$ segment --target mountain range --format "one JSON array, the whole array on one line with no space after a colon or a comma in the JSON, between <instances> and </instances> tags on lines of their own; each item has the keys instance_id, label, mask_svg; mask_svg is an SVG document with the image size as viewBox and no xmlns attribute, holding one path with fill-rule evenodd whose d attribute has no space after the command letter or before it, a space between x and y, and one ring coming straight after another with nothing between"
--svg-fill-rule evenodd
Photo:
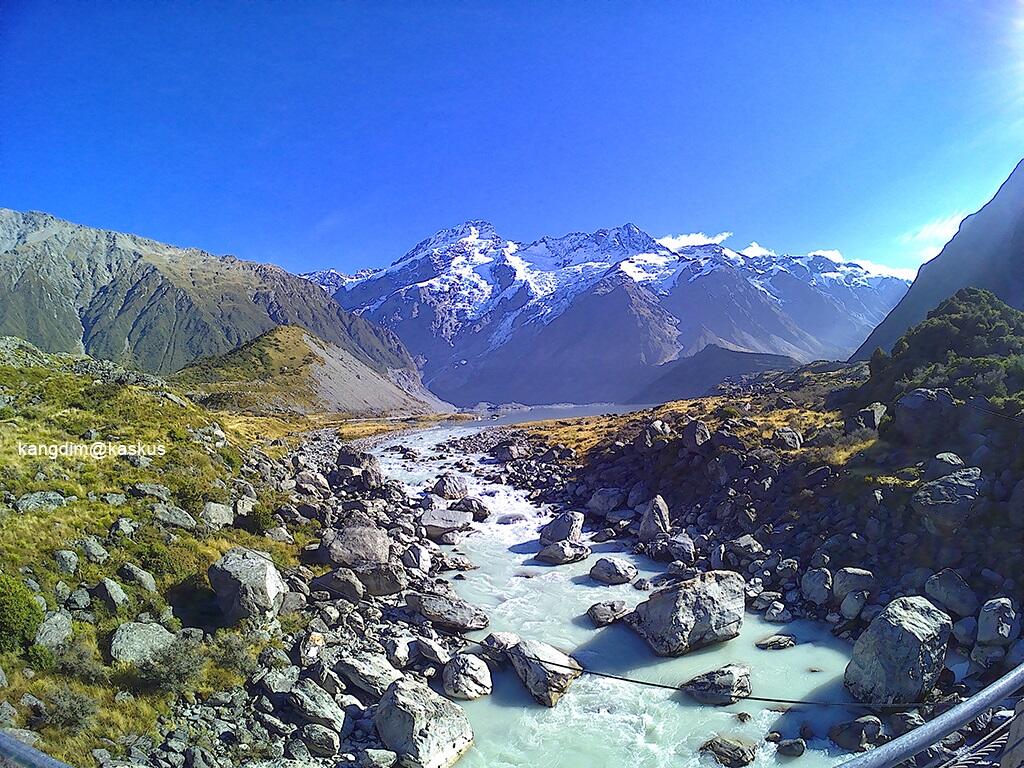
<instances>
[{"instance_id":1,"label":"mountain range","mask_svg":"<svg viewBox=\"0 0 1024 768\"><path fill-rule=\"evenodd\" d=\"M935 258L923 265L907 294L853 355L857 359L867 359L877 347L889 352L897 340L910 328L925 319L929 312L962 288L971 287L989 290L1011 307L1024 310L1024 161L1020 162L989 202L976 213L963 220L958 231Z\"/></svg>"},{"instance_id":2,"label":"mountain range","mask_svg":"<svg viewBox=\"0 0 1024 768\"><path fill-rule=\"evenodd\" d=\"M321 288L276 266L217 256L197 249L175 247L141 237L74 224L44 213L0 209L0 334L22 338L46 351L82 353L163 375L175 371L198 359L223 354L283 324L300 326L347 355L351 369L398 384L416 399L424 399L416 366L399 338L392 332L341 308ZM384 409L389 399L369 404L369 410Z\"/></svg>"},{"instance_id":3,"label":"mountain range","mask_svg":"<svg viewBox=\"0 0 1024 768\"><path fill-rule=\"evenodd\" d=\"M328 290L341 306L397 334L416 359L428 388L444 399L464 406L481 401L526 403L631 401L661 378L660 392L676 394L666 383L667 365L714 345L722 349L784 356L798 361L849 356L906 293L906 280L875 274L854 263L839 263L824 255L790 256L763 251L745 255L715 243L671 249L632 224L522 243L501 237L490 223L476 219L433 234L387 268L347 276L332 269L303 275Z\"/></svg>"}]
</instances>

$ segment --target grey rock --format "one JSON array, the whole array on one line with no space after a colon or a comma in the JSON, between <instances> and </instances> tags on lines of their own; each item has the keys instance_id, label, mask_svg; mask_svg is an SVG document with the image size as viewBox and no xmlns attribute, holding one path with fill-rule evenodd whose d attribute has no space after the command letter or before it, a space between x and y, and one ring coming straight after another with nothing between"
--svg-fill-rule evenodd
<instances>
[{"instance_id":1,"label":"grey rock","mask_svg":"<svg viewBox=\"0 0 1024 768\"><path fill-rule=\"evenodd\" d=\"M710 571L676 585L654 592L648 600L637 606L633 613L626 617L626 622L645 639L655 652L663 656L677 656L707 645L730 639L738 635L742 624L745 606L745 581L739 574L728 571Z\"/></svg>"},{"instance_id":2,"label":"grey rock","mask_svg":"<svg viewBox=\"0 0 1024 768\"><path fill-rule=\"evenodd\" d=\"M390 685L402 677L402 673L393 666L384 655L363 651L342 655L334 665L334 672L357 688L378 698L384 695Z\"/></svg>"},{"instance_id":3,"label":"grey rock","mask_svg":"<svg viewBox=\"0 0 1024 768\"><path fill-rule=\"evenodd\" d=\"M750 668L742 664L729 664L718 669L697 676L683 683L682 690L700 703L715 706L732 704L751 695L751 685Z\"/></svg>"},{"instance_id":4,"label":"grey rock","mask_svg":"<svg viewBox=\"0 0 1024 768\"><path fill-rule=\"evenodd\" d=\"M289 705L303 720L330 728L345 739L352 730L354 724L330 694L308 677L299 680L287 695Z\"/></svg>"},{"instance_id":5,"label":"grey rock","mask_svg":"<svg viewBox=\"0 0 1024 768\"><path fill-rule=\"evenodd\" d=\"M234 521L234 510L231 505L208 501L204 505L198 516L200 521L210 528L217 529L232 525Z\"/></svg>"},{"instance_id":6,"label":"grey rock","mask_svg":"<svg viewBox=\"0 0 1024 768\"><path fill-rule=\"evenodd\" d=\"M638 574L637 568L632 564L624 559L607 557L598 559L589 572L590 577L603 584L614 585L627 584L634 580Z\"/></svg>"},{"instance_id":7,"label":"grey rock","mask_svg":"<svg viewBox=\"0 0 1024 768\"><path fill-rule=\"evenodd\" d=\"M960 617L975 616L978 610L979 602L977 597L958 572L952 569L946 568L933 575L926 581L924 590L927 597L931 599L937 606L945 610L952 615Z\"/></svg>"},{"instance_id":8,"label":"grey rock","mask_svg":"<svg viewBox=\"0 0 1024 768\"><path fill-rule=\"evenodd\" d=\"M625 602L620 600L597 602L588 609L587 614L596 627L601 627L609 625L629 614L629 610Z\"/></svg>"},{"instance_id":9,"label":"grey rock","mask_svg":"<svg viewBox=\"0 0 1024 768\"><path fill-rule=\"evenodd\" d=\"M572 682L582 674L582 668L575 659L547 644L539 641L526 639L521 641L507 651L507 655L514 669L531 695L537 702L553 708L568 689Z\"/></svg>"},{"instance_id":10,"label":"grey rock","mask_svg":"<svg viewBox=\"0 0 1024 768\"><path fill-rule=\"evenodd\" d=\"M818 605L825 605L832 599L832 573L826 568L814 568L805 572L801 579L801 592L804 598Z\"/></svg>"},{"instance_id":11,"label":"grey rock","mask_svg":"<svg viewBox=\"0 0 1024 768\"><path fill-rule=\"evenodd\" d=\"M410 678L403 678L392 685L382 698L374 713L374 724L383 744L398 755L402 765L417 768L451 768L472 745L474 736L467 717L460 707L434 692L426 684Z\"/></svg>"},{"instance_id":12,"label":"grey rock","mask_svg":"<svg viewBox=\"0 0 1024 768\"><path fill-rule=\"evenodd\" d=\"M782 427L774 431L771 439L771 443L773 447L783 450L799 450L803 444L803 437L800 432L789 427Z\"/></svg>"},{"instance_id":13,"label":"grey rock","mask_svg":"<svg viewBox=\"0 0 1024 768\"><path fill-rule=\"evenodd\" d=\"M868 750L878 742L882 731L881 721L873 715L866 715L851 721L843 722L835 725L829 731L829 738L840 747L849 751L859 752Z\"/></svg>"},{"instance_id":14,"label":"grey rock","mask_svg":"<svg viewBox=\"0 0 1024 768\"><path fill-rule=\"evenodd\" d=\"M300 729L299 736L312 757L327 758L332 757L337 754L340 748L340 741L339 734L332 729L318 723L308 723Z\"/></svg>"},{"instance_id":15,"label":"grey rock","mask_svg":"<svg viewBox=\"0 0 1024 768\"><path fill-rule=\"evenodd\" d=\"M128 604L129 599L121 585L112 579L108 578L104 578L92 589L92 597L104 603L109 610L113 612L118 612Z\"/></svg>"},{"instance_id":16,"label":"grey rock","mask_svg":"<svg viewBox=\"0 0 1024 768\"><path fill-rule=\"evenodd\" d=\"M444 666L442 672L442 684L446 695L453 698L465 700L473 700L492 693L493 685L490 670L485 661L479 656L461 653L455 655Z\"/></svg>"},{"instance_id":17,"label":"grey rock","mask_svg":"<svg viewBox=\"0 0 1024 768\"><path fill-rule=\"evenodd\" d=\"M579 542L582 535L584 516L581 512L567 511L558 515L540 529L540 543L544 546L561 541Z\"/></svg>"},{"instance_id":18,"label":"grey rock","mask_svg":"<svg viewBox=\"0 0 1024 768\"><path fill-rule=\"evenodd\" d=\"M709 441L711 437L711 433L707 424L700 420L694 420L685 424L681 432L681 441L686 449L692 451L697 451Z\"/></svg>"},{"instance_id":19,"label":"grey rock","mask_svg":"<svg viewBox=\"0 0 1024 768\"><path fill-rule=\"evenodd\" d=\"M152 659L155 654L171 645L176 637L161 625L153 623L127 622L116 627L111 640L110 653L112 661L137 665Z\"/></svg>"},{"instance_id":20,"label":"grey rock","mask_svg":"<svg viewBox=\"0 0 1024 768\"><path fill-rule=\"evenodd\" d=\"M638 536L642 543L648 543L670 532L671 528L670 514L667 504L661 496L657 495L643 507L641 514L641 521Z\"/></svg>"},{"instance_id":21,"label":"grey rock","mask_svg":"<svg viewBox=\"0 0 1024 768\"><path fill-rule=\"evenodd\" d=\"M109 557L109 553L96 537L92 536L86 536L82 541L81 545L87 560L92 563L101 564L105 562Z\"/></svg>"},{"instance_id":22,"label":"grey rock","mask_svg":"<svg viewBox=\"0 0 1024 768\"><path fill-rule=\"evenodd\" d=\"M431 593L410 593L405 597L408 605L432 622L443 628L464 632L483 629L489 625L488 617L483 611L460 598Z\"/></svg>"},{"instance_id":23,"label":"grey rock","mask_svg":"<svg viewBox=\"0 0 1024 768\"><path fill-rule=\"evenodd\" d=\"M194 530L198 524L193 516L184 510L174 505L163 503L158 503L153 505L152 510L153 517L155 521L165 526L180 528L186 530Z\"/></svg>"},{"instance_id":24,"label":"grey rock","mask_svg":"<svg viewBox=\"0 0 1024 768\"><path fill-rule=\"evenodd\" d=\"M451 533L467 530L473 521L473 516L471 512L453 509L440 508L427 510L423 512L420 518L420 523L425 529L429 538L436 541Z\"/></svg>"},{"instance_id":25,"label":"grey rock","mask_svg":"<svg viewBox=\"0 0 1024 768\"><path fill-rule=\"evenodd\" d=\"M930 460L926 468L923 476L926 481L934 480L948 475L965 467L964 461L959 456L954 453L948 452L944 452L938 454Z\"/></svg>"},{"instance_id":26,"label":"grey rock","mask_svg":"<svg viewBox=\"0 0 1024 768\"><path fill-rule=\"evenodd\" d=\"M864 591L870 593L875 589L876 581L873 573L866 569L851 567L839 568L834 575L832 589L835 601L841 604L850 591Z\"/></svg>"},{"instance_id":27,"label":"grey rock","mask_svg":"<svg viewBox=\"0 0 1024 768\"><path fill-rule=\"evenodd\" d=\"M79 560L78 556L74 551L68 550L59 550L54 553L57 568L59 572L69 575L73 575L78 571Z\"/></svg>"},{"instance_id":28,"label":"grey rock","mask_svg":"<svg viewBox=\"0 0 1024 768\"><path fill-rule=\"evenodd\" d=\"M753 762L756 756L757 747L755 743L740 737L715 736L701 746L700 751L709 753L718 763L726 768L742 768Z\"/></svg>"},{"instance_id":29,"label":"grey rock","mask_svg":"<svg viewBox=\"0 0 1024 768\"><path fill-rule=\"evenodd\" d=\"M559 541L543 548L535 555L535 559L541 562L557 565L561 565L584 560L591 554L590 548L582 544L565 541Z\"/></svg>"},{"instance_id":30,"label":"grey rock","mask_svg":"<svg viewBox=\"0 0 1024 768\"><path fill-rule=\"evenodd\" d=\"M236 546L229 551L208 568L208 575L222 612L228 620L232 622L247 618L266 620L275 617L279 611L288 589L268 553Z\"/></svg>"},{"instance_id":31,"label":"grey rock","mask_svg":"<svg viewBox=\"0 0 1024 768\"><path fill-rule=\"evenodd\" d=\"M158 592L155 578L152 574L138 566L131 563L124 563L118 570L118 575L127 582L134 584L146 591L154 593Z\"/></svg>"},{"instance_id":32,"label":"grey rock","mask_svg":"<svg viewBox=\"0 0 1024 768\"><path fill-rule=\"evenodd\" d=\"M783 739L778 742L777 747L777 754L787 757L799 757L803 755L806 749L806 741L802 738L793 738L791 739Z\"/></svg>"},{"instance_id":33,"label":"grey rock","mask_svg":"<svg viewBox=\"0 0 1024 768\"><path fill-rule=\"evenodd\" d=\"M22 514L33 512L44 512L51 511L64 506L67 502L63 495L55 491L38 491L22 495L13 505L15 510Z\"/></svg>"},{"instance_id":34,"label":"grey rock","mask_svg":"<svg viewBox=\"0 0 1024 768\"><path fill-rule=\"evenodd\" d=\"M389 561L390 551L390 539L384 531L374 526L348 526L343 530L328 528L321 534L320 554L323 561L331 565L349 567L364 563L381 563Z\"/></svg>"},{"instance_id":35,"label":"grey rock","mask_svg":"<svg viewBox=\"0 0 1024 768\"><path fill-rule=\"evenodd\" d=\"M52 650L57 650L63 647L71 637L73 633L71 616L62 611L49 614L38 626L34 639L36 644Z\"/></svg>"},{"instance_id":36,"label":"grey rock","mask_svg":"<svg viewBox=\"0 0 1024 768\"><path fill-rule=\"evenodd\" d=\"M797 644L794 636L786 634L774 634L756 641L755 646L762 650L780 650L793 647Z\"/></svg>"},{"instance_id":37,"label":"grey rock","mask_svg":"<svg viewBox=\"0 0 1024 768\"><path fill-rule=\"evenodd\" d=\"M912 496L911 505L928 531L936 535L950 535L969 519L975 508L982 486L982 473L978 467L969 467L951 473L941 478L924 483Z\"/></svg>"},{"instance_id":38,"label":"grey rock","mask_svg":"<svg viewBox=\"0 0 1024 768\"><path fill-rule=\"evenodd\" d=\"M601 488L593 493L587 504L587 508L596 515L603 517L616 509L625 501L626 495L621 489L615 488Z\"/></svg>"},{"instance_id":39,"label":"grey rock","mask_svg":"<svg viewBox=\"0 0 1024 768\"><path fill-rule=\"evenodd\" d=\"M468 485L463 477L449 473L445 473L439 477L431 488L431 492L443 498L451 500L459 500L464 498L469 494Z\"/></svg>"},{"instance_id":40,"label":"grey rock","mask_svg":"<svg viewBox=\"0 0 1024 768\"><path fill-rule=\"evenodd\" d=\"M988 645L1007 646L1014 642L1021 634L1021 618L1020 613L1010 599L1005 597L999 597L987 601L982 607L978 617L978 624L977 643L981 645Z\"/></svg>"},{"instance_id":41,"label":"grey rock","mask_svg":"<svg viewBox=\"0 0 1024 768\"><path fill-rule=\"evenodd\" d=\"M365 593L374 596L386 596L400 593L408 587L408 575L403 565L392 563L372 563L357 565L353 568L354 573L365 589Z\"/></svg>"},{"instance_id":42,"label":"grey rock","mask_svg":"<svg viewBox=\"0 0 1024 768\"><path fill-rule=\"evenodd\" d=\"M914 596L898 598L887 605L856 641L844 678L846 686L858 701L897 704L919 701L932 687L943 669L947 642L952 629L951 619L923 597Z\"/></svg>"}]
</instances>

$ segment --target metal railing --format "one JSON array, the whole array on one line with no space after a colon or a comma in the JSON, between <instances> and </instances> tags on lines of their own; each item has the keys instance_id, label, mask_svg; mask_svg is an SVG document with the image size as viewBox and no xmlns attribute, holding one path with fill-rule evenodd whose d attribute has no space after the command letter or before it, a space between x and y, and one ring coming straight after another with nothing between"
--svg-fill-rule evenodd
<instances>
[{"instance_id":1,"label":"metal railing","mask_svg":"<svg viewBox=\"0 0 1024 768\"><path fill-rule=\"evenodd\" d=\"M6 763L29 768L71 768L68 765L3 732L0 732L0 756Z\"/></svg>"},{"instance_id":2,"label":"metal railing","mask_svg":"<svg viewBox=\"0 0 1024 768\"><path fill-rule=\"evenodd\" d=\"M889 768L913 757L941 741L947 736L972 721L986 710L1000 703L1024 686L1024 665L1020 665L981 691L925 724L891 741L868 752L856 756L840 764L837 768Z\"/></svg>"}]
</instances>

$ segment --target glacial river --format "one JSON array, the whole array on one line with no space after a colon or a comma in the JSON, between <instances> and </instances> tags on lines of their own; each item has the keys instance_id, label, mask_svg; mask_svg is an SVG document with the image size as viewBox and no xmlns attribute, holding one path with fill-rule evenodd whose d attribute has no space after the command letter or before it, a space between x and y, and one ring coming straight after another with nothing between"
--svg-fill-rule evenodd
<instances>
[{"instance_id":1,"label":"glacial river","mask_svg":"<svg viewBox=\"0 0 1024 768\"><path fill-rule=\"evenodd\" d=\"M592 545L594 553L587 561L555 568L534 562L538 528L550 517L514 489L466 475L472 494L482 497L494 513L457 547L480 567L454 582L461 597L484 608L492 619L488 631L510 631L551 644L574 656L587 668L672 686L733 661L750 665L755 696L838 702L849 701L841 682L850 649L819 626L801 621L783 626L769 624L748 612L739 638L671 660L655 656L638 636L622 625L595 630L585 612L593 602L623 598L631 607L647 596L628 585L604 586L590 580L588 572L596 558L609 553L632 561L643 575L653 575L663 568L643 557L633 555L614 542ZM586 675L577 680L553 710L534 703L513 673L507 669L494 675L494 694L464 705L476 734L475 746L458 765L467 768L671 768L718 765L697 750L715 734L741 736L760 743L755 766L765 767L796 762L802 768L832 766L847 757L826 740L829 724L861 714L842 707L795 707L749 702L718 708L699 705L676 692ZM436 428L385 440L374 449L386 474L407 484L416 494L451 462L434 458L433 446L483 426L537 418L570 417L609 409L516 413L497 421ZM804 756L795 760L776 755L774 745L762 742L765 734L773 729L793 738L807 722L816 734ZM758 650L754 642L778 631L796 635L798 646L780 651ZM385 449L396 443L414 448L424 457L412 463ZM502 525L497 519L510 514L521 516L520 521ZM482 456L458 456L479 462Z\"/></svg>"}]
</instances>

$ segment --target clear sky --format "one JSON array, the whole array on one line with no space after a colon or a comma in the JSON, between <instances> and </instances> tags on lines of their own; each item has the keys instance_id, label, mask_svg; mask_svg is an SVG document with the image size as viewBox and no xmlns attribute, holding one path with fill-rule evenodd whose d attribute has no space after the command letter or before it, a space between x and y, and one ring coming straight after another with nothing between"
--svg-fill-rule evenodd
<instances>
[{"instance_id":1,"label":"clear sky","mask_svg":"<svg viewBox=\"0 0 1024 768\"><path fill-rule=\"evenodd\" d=\"M331 266L346 270L388 263L434 231L470 218L488 218L506 238L519 240L634 222L654 236L733 232L728 244L739 250L752 240L777 251L841 250L847 257L911 269L939 248L961 217L985 202L1024 154L1024 6L1017 2L556 2L43 2L3 0L0 18L0 206L47 211L75 221L303 270Z\"/></svg>"}]
</instances>

